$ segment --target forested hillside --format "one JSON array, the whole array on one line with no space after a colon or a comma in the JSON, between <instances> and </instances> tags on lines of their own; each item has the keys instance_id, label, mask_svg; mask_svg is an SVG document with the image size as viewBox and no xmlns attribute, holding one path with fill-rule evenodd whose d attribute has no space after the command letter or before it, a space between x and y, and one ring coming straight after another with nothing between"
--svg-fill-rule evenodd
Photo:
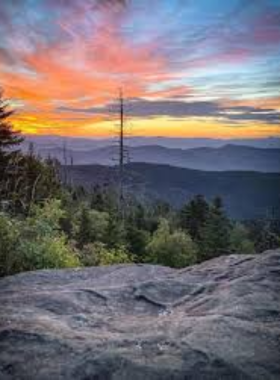
<instances>
[{"instance_id":1,"label":"forested hillside","mask_svg":"<svg viewBox=\"0 0 280 380\"><path fill-rule=\"evenodd\" d=\"M139 200L145 203L157 200L162 200L167 202L176 208L180 208L185 202L198 194L203 194L209 201L218 195L223 198L226 210L231 218L244 219L260 218L273 215L276 217L280 217L280 196L279 192L280 184L280 174L272 173L242 172L207 172L178 168L167 165L158 165L139 163L134 163L126 166L125 174L126 186L127 192L135 194ZM68 180L76 185L82 185L89 189L94 185L111 186L116 186L118 173L118 168L108 167L96 165L75 166L65 168L68 175Z\"/></svg>"}]
</instances>

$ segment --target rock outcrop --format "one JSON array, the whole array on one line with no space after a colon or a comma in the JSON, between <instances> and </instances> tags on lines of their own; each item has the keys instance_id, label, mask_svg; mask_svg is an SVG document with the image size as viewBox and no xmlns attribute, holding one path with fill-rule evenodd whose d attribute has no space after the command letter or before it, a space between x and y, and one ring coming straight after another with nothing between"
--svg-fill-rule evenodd
<instances>
[{"instance_id":1,"label":"rock outcrop","mask_svg":"<svg viewBox=\"0 0 280 380\"><path fill-rule=\"evenodd\" d=\"M241 379L275 380L280 378L280 250L266 252L259 256L237 255L217 258L199 265L179 270L149 265L122 265L71 270L47 270L20 274L0 279L0 380L24 379L29 380L65 379L70 380L122 380Z\"/></svg>"}]
</instances>

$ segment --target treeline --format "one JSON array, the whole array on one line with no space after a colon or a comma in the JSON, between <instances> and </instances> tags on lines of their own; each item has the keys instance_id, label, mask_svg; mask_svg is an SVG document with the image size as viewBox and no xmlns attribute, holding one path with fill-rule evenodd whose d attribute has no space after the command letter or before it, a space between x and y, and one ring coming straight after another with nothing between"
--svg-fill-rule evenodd
<instances>
[{"instance_id":1,"label":"treeline","mask_svg":"<svg viewBox=\"0 0 280 380\"><path fill-rule=\"evenodd\" d=\"M166 265L179 268L224 254L237 253L256 253L279 246L280 227L278 220L261 220L242 223L230 220L224 210L222 199L217 197L211 202L207 202L202 195L198 195L188 202L178 211L168 204L156 201L153 205L145 205L132 198L127 199L124 212L120 213L117 194L112 189L96 187L89 191L81 187L75 188L61 184L58 163L50 159L44 161L35 156L31 145L29 154L22 154L17 148L22 141L22 136L14 131L9 119L12 113L0 95L0 276L36 269L115 264L120 263L149 263Z\"/></svg>"}]
</instances>

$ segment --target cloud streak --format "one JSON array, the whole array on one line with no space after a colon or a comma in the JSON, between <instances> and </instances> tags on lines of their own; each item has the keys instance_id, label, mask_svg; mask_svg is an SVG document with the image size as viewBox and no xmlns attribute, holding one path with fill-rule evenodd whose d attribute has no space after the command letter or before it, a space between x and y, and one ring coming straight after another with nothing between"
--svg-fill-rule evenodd
<instances>
[{"instance_id":1,"label":"cloud streak","mask_svg":"<svg viewBox=\"0 0 280 380\"><path fill-rule=\"evenodd\" d=\"M273 109L258 108L251 106L229 106L223 105L218 102L210 101L199 101L191 102L175 100L158 100L132 99L126 107L126 112L128 116L140 118L161 117L165 116L171 118L205 117L214 118L221 118L228 121L240 121L244 122L249 120L259 122L265 122L269 124L279 124L280 118L280 111L278 112ZM116 116L119 112L119 107L117 103L113 103L103 107L73 108L64 106L58 107L58 111L62 112L66 112L86 114L105 115L110 113Z\"/></svg>"}]
</instances>

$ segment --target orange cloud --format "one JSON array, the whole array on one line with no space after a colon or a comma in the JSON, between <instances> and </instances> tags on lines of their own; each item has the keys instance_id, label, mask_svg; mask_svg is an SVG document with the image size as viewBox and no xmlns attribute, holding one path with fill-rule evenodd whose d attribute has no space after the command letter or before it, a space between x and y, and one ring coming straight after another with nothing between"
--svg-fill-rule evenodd
<instances>
[{"instance_id":1,"label":"orange cloud","mask_svg":"<svg viewBox=\"0 0 280 380\"><path fill-rule=\"evenodd\" d=\"M29 106L51 109L55 101L70 102L78 99L91 98L94 105L101 104L110 101L118 92L119 87L123 86L129 98L143 95L147 84L152 82L151 73L159 75L166 73L166 66L162 57L157 54L157 47L151 43L142 44L135 46L121 35L118 21L122 15L124 1L108 1L102 7L100 2L93 2L82 1L62 11L61 18L55 21L65 35L54 42L47 44L35 41L32 50L17 50L17 63L13 70L6 70L1 72L1 84L5 89L8 97L21 99ZM93 20L90 11L98 12L97 20ZM15 33L12 40L16 40L19 36ZM0 61L4 53L0 51Z\"/></svg>"}]
</instances>

